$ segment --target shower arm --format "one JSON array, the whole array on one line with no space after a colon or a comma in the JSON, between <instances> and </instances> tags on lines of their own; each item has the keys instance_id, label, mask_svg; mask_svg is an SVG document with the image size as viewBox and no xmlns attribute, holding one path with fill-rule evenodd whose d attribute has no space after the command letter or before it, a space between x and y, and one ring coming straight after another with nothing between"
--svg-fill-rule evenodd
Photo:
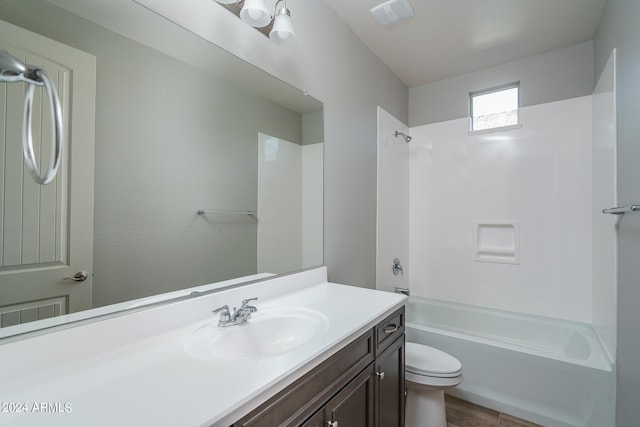
<instances>
[{"instance_id":1,"label":"shower arm","mask_svg":"<svg viewBox=\"0 0 640 427\"><path fill-rule=\"evenodd\" d=\"M408 143L412 140L412 137L402 132L396 130L394 134L395 137L401 136L407 144Z\"/></svg>"},{"instance_id":2,"label":"shower arm","mask_svg":"<svg viewBox=\"0 0 640 427\"><path fill-rule=\"evenodd\" d=\"M27 86L25 93L23 110L22 143L23 156L26 166L35 182L42 185L48 184L54 180L61 161L62 151L62 111L57 91L54 85L44 70L26 65L16 58L5 51L0 50L0 82L10 83L15 82L25 82ZM35 86L43 86L48 96L51 115L51 130L53 138L52 147L48 168L45 172L41 174L36 161L34 152L32 132L33 100Z\"/></svg>"}]
</instances>

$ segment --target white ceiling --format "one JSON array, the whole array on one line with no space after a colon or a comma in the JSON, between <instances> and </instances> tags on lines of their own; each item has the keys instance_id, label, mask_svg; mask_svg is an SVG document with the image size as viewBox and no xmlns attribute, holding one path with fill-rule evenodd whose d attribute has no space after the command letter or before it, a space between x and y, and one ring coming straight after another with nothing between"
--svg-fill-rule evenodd
<instances>
[{"instance_id":1,"label":"white ceiling","mask_svg":"<svg viewBox=\"0 0 640 427\"><path fill-rule=\"evenodd\" d=\"M385 0L324 0L353 30L376 55L409 87L421 85L548 51L554 49L592 40L606 0L409 0L415 12L414 17L389 27L382 27L375 22L369 10Z\"/></svg>"}]
</instances>

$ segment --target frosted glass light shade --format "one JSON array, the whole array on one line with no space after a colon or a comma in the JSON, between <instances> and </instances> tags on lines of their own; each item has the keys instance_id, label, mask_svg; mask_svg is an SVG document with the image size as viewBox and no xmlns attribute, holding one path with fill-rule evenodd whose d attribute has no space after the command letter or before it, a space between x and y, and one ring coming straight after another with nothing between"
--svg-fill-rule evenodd
<instances>
[{"instance_id":1,"label":"frosted glass light shade","mask_svg":"<svg viewBox=\"0 0 640 427\"><path fill-rule=\"evenodd\" d=\"M264 0L246 0L240 14L240 18L246 23L255 27L263 27L268 25L271 21L271 17L267 8Z\"/></svg>"},{"instance_id":2,"label":"frosted glass light shade","mask_svg":"<svg viewBox=\"0 0 640 427\"><path fill-rule=\"evenodd\" d=\"M269 34L270 39L279 40L283 40L293 38L297 35L296 34L290 16L289 10L284 6L278 13L275 18L273 27Z\"/></svg>"}]
</instances>

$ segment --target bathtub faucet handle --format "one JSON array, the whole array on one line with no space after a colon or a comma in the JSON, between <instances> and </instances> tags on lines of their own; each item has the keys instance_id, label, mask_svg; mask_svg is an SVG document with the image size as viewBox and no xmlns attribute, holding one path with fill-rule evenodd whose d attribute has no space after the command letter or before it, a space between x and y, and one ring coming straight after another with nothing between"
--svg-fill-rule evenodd
<instances>
[{"instance_id":1,"label":"bathtub faucet handle","mask_svg":"<svg viewBox=\"0 0 640 427\"><path fill-rule=\"evenodd\" d=\"M403 268L400 262L399 258L396 257L393 261L392 267L392 271L394 275L398 275L399 274L403 275Z\"/></svg>"}]
</instances>

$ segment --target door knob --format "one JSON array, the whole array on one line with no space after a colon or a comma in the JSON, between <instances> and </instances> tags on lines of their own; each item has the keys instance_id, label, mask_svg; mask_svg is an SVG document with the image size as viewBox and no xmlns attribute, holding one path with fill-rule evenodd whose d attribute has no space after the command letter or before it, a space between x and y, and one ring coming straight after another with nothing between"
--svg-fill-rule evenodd
<instances>
[{"instance_id":1,"label":"door knob","mask_svg":"<svg viewBox=\"0 0 640 427\"><path fill-rule=\"evenodd\" d=\"M381 379L379 380L383 380L385 375L385 373L383 372L377 372L376 375Z\"/></svg>"},{"instance_id":2,"label":"door knob","mask_svg":"<svg viewBox=\"0 0 640 427\"><path fill-rule=\"evenodd\" d=\"M67 277L63 279L65 280L70 280L78 282L82 282L88 279L88 273L85 271L79 271L81 272L77 272L73 277Z\"/></svg>"},{"instance_id":3,"label":"door knob","mask_svg":"<svg viewBox=\"0 0 640 427\"><path fill-rule=\"evenodd\" d=\"M329 421L328 423L328 427L338 427L338 422L336 421Z\"/></svg>"}]
</instances>

